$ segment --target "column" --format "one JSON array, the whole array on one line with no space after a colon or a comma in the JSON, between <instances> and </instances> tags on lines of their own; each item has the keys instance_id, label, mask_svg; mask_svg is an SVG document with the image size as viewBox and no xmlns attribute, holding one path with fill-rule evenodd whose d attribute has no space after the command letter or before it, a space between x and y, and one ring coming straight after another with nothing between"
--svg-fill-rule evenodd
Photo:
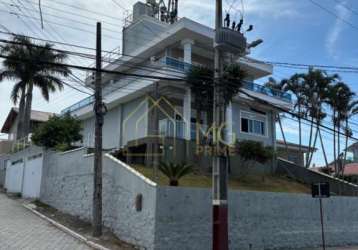
<instances>
[{"instance_id":1,"label":"column","mask_svg":"<svg viewBox=\"0 0 358 250\"><path fill-rule=\"evenodd\" d=\"M191 91L190 87L186 87L184 99L183 104L183 113L185 124L185 139L190 141L191 139L191 104L192 100ZM183 45L184 57L184 62L188 64L192 64L192 46L194 43L194 41L190 39L186 39L181 41L182 47Z\"/></svg>"},{"instance_id":2,"label":"column","mask_svg":"<svg viewBox=\"0 0 358 250\"><path fill-rule=\"evenodd\" d=\"M185 124L185 139L190 141L191 139L191 103L192 101L191 90L188 86L185 91L185 93L183 103L183 117Z\"/></svg>"},{"instance_id":3,"label":"column","mask_svg":"<svg viewBox=\"0 0 358 250\"><path fill-rule=\"evenodd\" d=\"M194 41L190 39L184 39L186 40L182 40L181 43L183 47L184 55L184 62L190 64L192 63L192 46L194 43Z\"/></svg>"},{"instance_id":4,"label":"column","mask_svg":"<svg viewBox=\"0 0 358 250\"><path fill-rule=\"evenodd\" d=\"M233 138L233 115L232 106L232 102L231 102L227 105L226 110L226 124L225 129L226 127L225 139L227 143L231 144L235 142L235 138Z\"/></svg>"}]
</instances>

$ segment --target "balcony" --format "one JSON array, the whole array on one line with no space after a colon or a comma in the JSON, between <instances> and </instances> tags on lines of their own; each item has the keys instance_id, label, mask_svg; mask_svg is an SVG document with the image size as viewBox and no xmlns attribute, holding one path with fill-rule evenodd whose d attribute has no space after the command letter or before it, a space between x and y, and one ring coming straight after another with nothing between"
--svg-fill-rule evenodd
<instances>
[{"instance_id":1,"label":"balcony","mask_svg":"<svg viewBox=\"0 0 358 250\"><path fill-rule=\"evenodd\" d=\"M61 111L61 113L62 115L67 113L71 113L83 108L90 105L94 103L94 96L90 96L76 103Z\"/></svg>"},{"instance_id":2,"label":"balcony","mask_svg":"<svg viewBox=\"0 0 358 250\"><path fill-rule=\"evenodd\" d=\"M255 83L253 82L245 81L243 85L243 88L249 90L259 93L264 94L271 97L279 99L286 102L292 103L292 98L290 94L288 93L283 92L279 90L275 90ZM160 63L174 69L184 72L188 72L192 66L192 64L189 64L177 59L170 57L164 57L160 59ZM198 66L194 62L193 65Z\"/></svg>"},{"instance_id":3,"label":"balcony","mask_svg":"<svg viewBox=\"0 0 358 250\"><path fill-rule=\"evenodd\" d=\"M185 139L185 129L186 131L185 122L183 121L178 121L178 120L174 122L173 120L167 118L159 121L159 133L161 136L177 138L181 139ZM194 140L196 137L196 123L191 123L191 140ZM207 125L201 125L201 129L204 135L207 131Z\"/></svg>"},{"instance_id":4,"label":"balcony","mask_svg":"<svg viewBox=\"0 0 358 250\"><path fill-rule=\"evenodd\" d=\"M276 90L251 82L245 81L243 85L243 88L249 90L259 93L263 94L276 98L283 100L290 103L292 102L292 99L291 94L283 92L284 91Z\"/></svg>"}]
</instances>

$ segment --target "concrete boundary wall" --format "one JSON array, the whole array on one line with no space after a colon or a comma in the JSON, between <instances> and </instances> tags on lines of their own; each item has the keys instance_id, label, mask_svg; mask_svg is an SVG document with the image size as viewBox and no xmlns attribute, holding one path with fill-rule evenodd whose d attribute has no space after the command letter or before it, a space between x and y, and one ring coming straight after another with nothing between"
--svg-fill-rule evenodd
<instances>
[{"instance_id":1,"label":"concrete boundary wall","mask_svg":"<svg viewBox=\"0 0 358 250\"><path fill-rule=\"evenodd\" d=\"M230 191L229 196L229 214L230 250L245 250L294 249L320 247L321 243L321 229L319 209L319 200L313 199L310 195L262 192L252 192ZM156 249L165 249L178 250L183 249L202 250L211 249L212 229L211 190L198 188L168 187L159 187L157 195L156 228ZM324 218L326 227L326 238L328 246L358 245L358 214L356 210L358 203L358 197L333 197L323 201L325 214Z\"/></svg>"},{"instance_id":2,"label":"concrete boundary wall","mask_svg":"<svg viewBox=\"0 0 358 250\"><path fill-rule=\"evenodd\" d=\"M341 179L336 178L329 175L308 169L297 165L289 161L279 158L278 161L276 173L281 174L285 174L292 178L300 181L307 184L310 184L318 182L328 182L330 185L330 189L331 193L340 195L351 196L358 196L358 185L353 184Z\"/></svg>"},{"instance_id":3,"label":"concrete boundary wall","mask_svg":"<svg viewBox=\"0 0 358 250\"><path fill-rule=\"evenodd\" d=\"M108 227L121 239L130 243L150 249L154 249L154 236L156 196L155 184L133 170L128 166L109 155L105 155L103 159L103 224ZM46 152L44 156L44 165L40 200L49 205L64 212L78 217L87 221L91 221L92 215L93 175L93 154L86 154L86 149L83 148L63 153L58 153L50 151ZM138 195L142 195L142 207L141 211L137 211L135 204Z\"/></svg>"},{"instance_id":4,"label":"concrete boundary wall","mask_svg":"<svg viewBox=\"0 0 358 250\"><path fill-rule=\"evenodd\" d=\"M211 249L212 225L211 190L202 188L166 187L157 185L122 162L107 154L103 159L103 223L108 227L121 239L146 249L167 250L206 250ZM231 191L229 195L230 241L230 249L253 250L288 249L310 247L319 247L321 243L319 208L319 201L309 195L261 192L249 192ZM87 155L85 149L82 149L62 154L47 151L44 157L44 166L41 196L42 201L60 210L90 221L92 216L93 166L93 154ZM358 203L358 197L334 197L324 200L327 245L340 246L358 244L358 214L356 210ZM138 211L136 205L137 197L142 197L142 209Z\"/></svg>"}]
</instances>

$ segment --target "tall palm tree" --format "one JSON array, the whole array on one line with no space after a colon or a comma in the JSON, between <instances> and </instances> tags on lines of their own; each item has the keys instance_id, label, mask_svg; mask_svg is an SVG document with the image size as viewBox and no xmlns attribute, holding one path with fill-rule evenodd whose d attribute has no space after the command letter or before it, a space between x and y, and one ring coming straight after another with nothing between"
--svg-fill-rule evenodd
<instances>
[{"instance_id":1,"label":"tall palm tree","mask_svg":"<svg viewBox=\"0 0 358 250\"><path fill-rule=\"evenodd\" d=\"M49 95L57 90L63 90L63 84L60 77L66 77L71 72L66 66L58 65L63 63L67 57L66 53L52 51L52 45L48 43L41 45L34 44L29 38L22 36L14 36L12 43L11 43L0 48L0 53L8 57L3 62L5 70L0 74L0 80L6 79L17 81L13 89L11 96L15 104L17 99L20 95L19 118L19 133L22 137L28 135L30 131L30 119L34 86L35 87L39 88L45 100L49 102Z\"/></svg>"},{"instance_id":2,"label":"tall palm tree","mask_svg":"<svg viewBox=\"0 0 358 250\"><path fill-rule=\"evenodd\" d=\"M186 81L189 85L194 96L194 106L196 110L196 118L198 124L201 120L201 112L204 111L211 113L213 106L213 99L214 74L213 70L205 67L197 67L193 66L187 74ZM234 63L225 66L222 78L219 82L218 87L222 93L224 101L225 101L224 105L226 105L238 94L240 89L243 85L246 74L240 67L238 64Z\"/></svg>"},{"instance_id":3,"label":"tall palm tree","mask_svg":"<svg viewBox=\"0 0 358 250\"><path fill-rule=\"evenodd\" d=\"M296 100L294 105L294 109L295 109L298 116L299 132L299 151L301 156L302 154L302 119L305 115L306 114L305 109L304 102L305 104L304 86L304 82L303 82L300 74L294 74L288 79L283 79L280 84L281 86L281 90L292 93L295 97Z\"/></svg>"},{"instance_id":4,"label":"tall palm tree","mask_svg":"<svg viewBox=\"0 0 358 250\"><path fill-rule=\"evenodd\" d=\"M329 95L326 101L330 106L332 110L332 120L334 129L333 134L333 146L335 174L339 174L341 168L341 164L339 163L340 153L340 138L342 123L346 121L346 115L350 101L354 95L349 88L344 82L339 82L329 88Z\"/></svg>"},{"instance_id":5,"label":"tall palm tree","mask_svg":"<svg viewBox=\"0 0 358 250\"><path fill-rule=\"evenodd\" d=\"M299 76L304 84L304 89L303 89L305 100L304 104L309 116L311 117L311 121L309 141L309 151L308 156L306 159L306 168L309 167L313 158L314 151L313 149L315 148L318 136L320 133L320 126L323 120L327 115L324 109L324 105L329 95L329 91L330 87L337 81L339 75L328 75L325 71L317 70L310 68L308 72ZM314 125L316 125L315 128L315 135L313 135L314 129Z\"/></svg>"},{"instance_id":6,"label":"tall palm tree","mask_svg":"<svg viewBox=\"0 0 358 250\"><path fill-rule=\"evenodd\" d=\"M352 131L349 125L349 119L353 116L358 115L358 102L355 98L355 93L351 91L348 85L342 82L338 84L338 90L336 94L338 94L334 97L339 99L335 103L337 104L335 108L338 111L336 117L338 128L338 173L343 177L346 160L348 144L348 138L352 135ZM344 152L340 153L340 127L344 125L345 143L345 147Z\"/></svg>"}]
</instances>

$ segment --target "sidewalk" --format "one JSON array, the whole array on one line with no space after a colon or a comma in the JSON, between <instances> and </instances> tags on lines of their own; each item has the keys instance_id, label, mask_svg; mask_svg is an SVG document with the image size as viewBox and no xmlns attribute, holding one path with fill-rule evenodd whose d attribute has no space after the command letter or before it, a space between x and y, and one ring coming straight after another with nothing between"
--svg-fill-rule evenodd
<instances>
[{"instance_id":1,"label":"sidewalk","mask_svg":"<svg viewBox=\"0 0 358 250\"><path fill-rule=\"evenodd\" d=\"M18 202L10 199L4 194L0 192L0 243L1 241L0 250L16 250L20 249L37 250L46 250L50 249L57 250L63 249L68 250L87 250L91 249L85 244L51 225L25 208Z\"/></svg>"}]
</instances>

